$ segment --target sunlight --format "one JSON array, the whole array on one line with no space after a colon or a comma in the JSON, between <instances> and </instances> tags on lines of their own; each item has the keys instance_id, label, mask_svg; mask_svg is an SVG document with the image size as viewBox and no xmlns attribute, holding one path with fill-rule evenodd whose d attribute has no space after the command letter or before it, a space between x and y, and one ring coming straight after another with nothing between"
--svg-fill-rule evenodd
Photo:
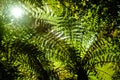
<instances>
[{"instance_id":1,"label":"sunlight","mask_svg":"<svg viewBox=\"0 0 120 80\"><path fill-rule=\"evenodd\" d=\"M14 7L14 9L13 7L11 11L12 15L16 18L18 18L22 17L23 13L23 10L22 9L18 7Z\"/></svg>"}]
</instances>

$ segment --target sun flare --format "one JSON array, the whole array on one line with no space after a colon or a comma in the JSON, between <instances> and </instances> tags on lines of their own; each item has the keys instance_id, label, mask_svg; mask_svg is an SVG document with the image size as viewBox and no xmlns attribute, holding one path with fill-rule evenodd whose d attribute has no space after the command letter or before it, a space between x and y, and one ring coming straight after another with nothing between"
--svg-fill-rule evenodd
<instances>
[{"instance_id":1,"label":"sun flare","mask_svg":"<svg viewBox=\"0 0 120 80\"><path fill-rule=\"evenodd\" d=\"M13 7L15 8L12 8L11 12L14 17L18 18L22 17L23 13L23 10L22 9L18 7Z\"/></svg>"}]
</instances>

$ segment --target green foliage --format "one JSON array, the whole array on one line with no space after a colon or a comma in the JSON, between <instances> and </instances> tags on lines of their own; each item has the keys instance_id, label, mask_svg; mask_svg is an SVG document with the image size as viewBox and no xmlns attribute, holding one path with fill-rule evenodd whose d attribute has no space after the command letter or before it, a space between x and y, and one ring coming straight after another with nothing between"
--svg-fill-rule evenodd
<instances>
[{"instance_id":1,"label":"green foliage","mask_svg":"<svg viewBox=\"0 0 120 80\"><path fill-rule=\"evenodd\" d=\"M23 80L80 80L118 80L120 76L119 75L120 71L119 70L120 66L119 60L120 62L120 49L119 51L120 43L119 12L118 2L114 0L114 5L112 0L103 1L103 0L98 1L94 0L68 0L70 1L55 0L49 1L51 0L13 0L15 1L7 0L0 2L0 11L1 9L0 16L1 16L0 21L0 79L11 80L16 80L14 79ZM13 6L13 4L18 5L25 10L25 14L22 18L16 19L9 14L10 10L9 7Z\"/></svg>"}]
</instances>

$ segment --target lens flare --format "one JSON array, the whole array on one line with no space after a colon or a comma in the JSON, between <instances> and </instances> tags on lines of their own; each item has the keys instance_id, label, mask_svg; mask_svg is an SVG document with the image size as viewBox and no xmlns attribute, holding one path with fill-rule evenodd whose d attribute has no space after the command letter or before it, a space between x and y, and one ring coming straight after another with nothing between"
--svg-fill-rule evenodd
<instances>
[{"instance_id":1,"label":"lens flare","mask_svg":"<svg viewBox=\"0 0 120 80\"><path fill-rule=\"evenodd\" d=\"M12 8L11 12L13 14L11 15L15 17L18 18L22 17L23 13L23 10L22 9L18 7L14 7L15 8Z\"/></svg>"}]
</instances>

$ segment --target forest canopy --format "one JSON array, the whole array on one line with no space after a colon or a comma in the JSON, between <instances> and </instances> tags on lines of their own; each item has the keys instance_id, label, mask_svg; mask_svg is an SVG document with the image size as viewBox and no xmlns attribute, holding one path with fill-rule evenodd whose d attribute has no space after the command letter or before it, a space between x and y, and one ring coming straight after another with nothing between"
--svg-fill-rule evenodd
<instances>
[{"instance_id":1,"label":"forest canopy","mask_svg":"<svg viewBox=\"0 0 120 80\"><path fill-rule=\"evenodd\" d=\"M120 1L114 0L0 0L0 80L119 80L120 78Z\"/></svg>"}]
</instances>

